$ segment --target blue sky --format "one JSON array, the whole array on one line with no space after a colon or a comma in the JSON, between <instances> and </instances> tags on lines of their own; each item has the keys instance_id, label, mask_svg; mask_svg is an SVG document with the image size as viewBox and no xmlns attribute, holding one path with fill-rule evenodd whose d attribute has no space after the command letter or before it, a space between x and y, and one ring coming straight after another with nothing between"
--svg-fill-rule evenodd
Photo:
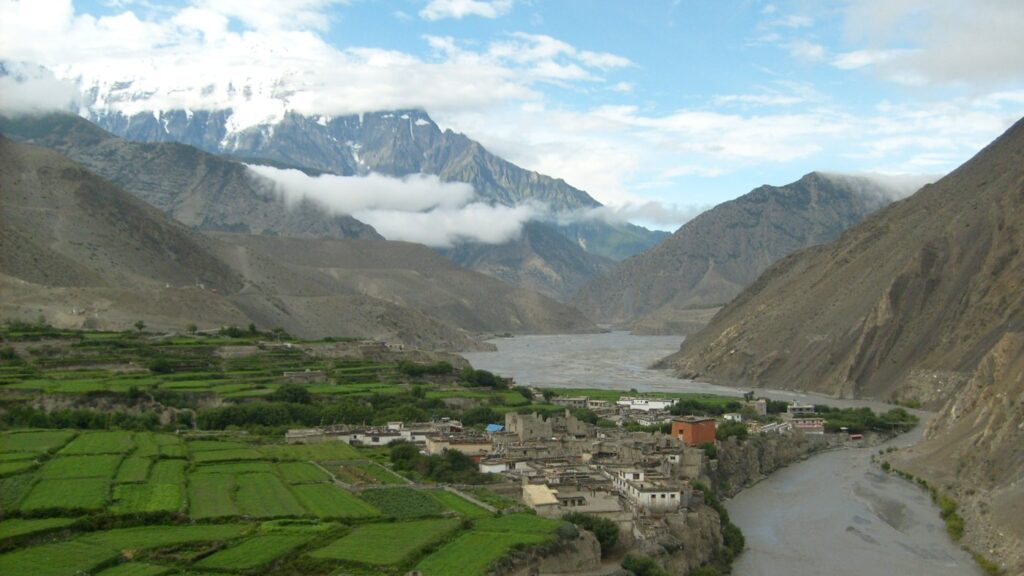
<instances>
[{"instance_id":1,"label":"blue sky","mask_svg":"<svg viewBox=\"0 0 1024 576\"><path fill-rule=\"evenodd\" d=\"M423 107L442 127L464 132L515 163L563 179L644 222L671 230L696 210L738 196L761 184L786 184L813 170L898 174L945 173L960 164L1024 114L1024 3L1015 0L697 1L400 0L391 2L312 0L198 0L179 2L37 0L0 3L0 57L41 63L66 78L104 87L124 76L151 86L153 109L177 103L193 108L223 106L200 95L199 84L241 76L260 85L297 82L309 93L289 105L305 113L337 114L403 106ZM255 107L240 122L257 122L274 112Z\"/></svg>"}]
</instances>

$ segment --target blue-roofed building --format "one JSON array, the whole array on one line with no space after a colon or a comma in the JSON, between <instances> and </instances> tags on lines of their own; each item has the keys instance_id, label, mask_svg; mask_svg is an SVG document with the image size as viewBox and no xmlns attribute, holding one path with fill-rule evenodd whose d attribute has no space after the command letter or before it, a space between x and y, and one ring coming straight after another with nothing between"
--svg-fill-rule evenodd
<instances>
[{"instance_id":1,"label":"blue-roofed building","mask_svg":"<svg viewBox=\"0 0 1024 576\"><path fill-rule=\"evenodd\" d=\"M495 433L500 432L504 430L504 426L499 424L492 423L487 425L485 429L486 433Z\"/></svg>"}]
</instances>

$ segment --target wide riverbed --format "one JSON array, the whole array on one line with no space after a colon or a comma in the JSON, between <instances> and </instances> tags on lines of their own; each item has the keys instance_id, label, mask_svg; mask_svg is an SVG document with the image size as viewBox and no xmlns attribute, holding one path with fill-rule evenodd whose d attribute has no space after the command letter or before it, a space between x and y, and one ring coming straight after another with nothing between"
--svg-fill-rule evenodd
<instances>
[{"instance_id":1,"label":"wide riverbed","mask_svg":"<svg viewBox=\"0 0 1024 576\"><path fill-rule=\"evenodd\" d=\"M818 455L780 471L726 503L733 520L746 534L748 549L736 562L734 573L739 576L855 576L894 575L907 576L981 575L971 559L948 538L938 513L925 492L907 482L881 473L870 463L871 449L852 449ZM498 352L464 354L475 367L513 377L520 385L567 388L597 388L646 391L690 391L740 396L741 390L673 378L670 374L647 368L655 361L679 349L680 337L633 336L623 332L602 334L557 336L525 336L492 340ZM827 398L812 394L757 390L773 399L826 403L839 406L864 405L885 409L885 404ZM921 428L892 442L897 446L917 441Z\"/></svg>"}]
</instances>

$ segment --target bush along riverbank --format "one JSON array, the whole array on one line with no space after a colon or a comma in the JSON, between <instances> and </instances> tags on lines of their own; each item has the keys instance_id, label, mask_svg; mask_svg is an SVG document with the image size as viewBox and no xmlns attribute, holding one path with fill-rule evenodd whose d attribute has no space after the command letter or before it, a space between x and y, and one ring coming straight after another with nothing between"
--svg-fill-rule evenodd
<instances>
[{"instance_id":1,"label":"bush along riverbank","mask_svg":"<svg viewBox=\"0 0 1024 576\"><path fill-rule=\"evenodd\" d=\"M981 569L987 574L994 576L1000 576L1006 574L1005 569L982 554L962 543L965 529L965 522L963 518L958 512L959 505L952 496L943 492L923 478L896 468L886 459L886 455L895 452L895 447L879 451L878 456L872 456L872 461L880 466L881 470L889 474L895 475L917 485L921 488L929 492L932 500L939 509L939 513L945 524L947 532L951 539L961 545L964 550L969 553Z\"/></svg>"}]
</instances>

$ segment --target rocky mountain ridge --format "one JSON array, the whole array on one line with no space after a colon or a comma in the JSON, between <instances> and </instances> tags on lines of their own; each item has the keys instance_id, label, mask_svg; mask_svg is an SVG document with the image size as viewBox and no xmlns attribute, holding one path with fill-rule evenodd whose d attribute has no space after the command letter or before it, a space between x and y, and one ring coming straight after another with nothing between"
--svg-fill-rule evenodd
<instances>
[{"instance_id":1,"label":"rocky mountain ridge","mask_svg":"<svg viewBox=\"0 0 1024 576\"><path fill-rule=\"evenodd\" d=\"M691 310L713 308L724 304L755 280L760 273L777 260L796 250L833 240L844 230L888 202L892 192L864 177L834 177L815 172L785 186L762 186L736 199L721 204L691 220L657 246L623 261L607 274L592 281L573 297L572 303L596 321L629 327L636 325L688 326L685 322L675 320Z\"/></svg>"},{"instance_id":2,"label":"rocky mountain ridge","mask_svg":"<svg viewBox=\"0 0 1024 576\"><path fill-rule=\"evenodd\" d=\"M204 327L254 323L263 328L281 327L300 337L337 336L371 337L428 349L451 350L479 348L472 336L477 332L556 332L590 330L595 328L575 310L536 294L460 268L423 246L377 240L288 239L265 235L222 234L212 238L166 218L161 212L54 152L1 138L0 151L0 281L5 297L0 307L2 317L34 320L41 313L55 325L98 328L126 328L140 319L155 329L183 329L188 322Z\"/></svg>"}]
</instances>

